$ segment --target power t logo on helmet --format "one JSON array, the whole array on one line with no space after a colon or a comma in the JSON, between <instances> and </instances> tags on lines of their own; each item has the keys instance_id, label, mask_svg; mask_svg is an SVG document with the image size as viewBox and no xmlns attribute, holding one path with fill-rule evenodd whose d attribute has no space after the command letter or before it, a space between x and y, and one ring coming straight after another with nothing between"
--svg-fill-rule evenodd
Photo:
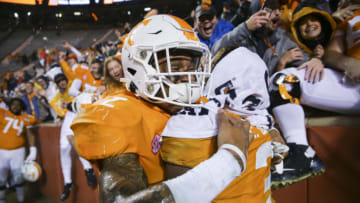
<instances>
[{"instance_id":1,"label":"power t logo on helmet","mask_svg":"<svg viewBox=\"0 0 360 203\"><path fill-rule=\"evenodd\" d=\"M165 103L163 102L184 106L193 106L203 94L206 79L210 76L210 70L211 55L206 45L200 42L196 35L189 25L181 19L170 15L157 15L148 18L139 23L129 34L125 42L122 52L122 62L128 89L136 93L143 98L152 102Z\"/></svg>"}]
</instances>

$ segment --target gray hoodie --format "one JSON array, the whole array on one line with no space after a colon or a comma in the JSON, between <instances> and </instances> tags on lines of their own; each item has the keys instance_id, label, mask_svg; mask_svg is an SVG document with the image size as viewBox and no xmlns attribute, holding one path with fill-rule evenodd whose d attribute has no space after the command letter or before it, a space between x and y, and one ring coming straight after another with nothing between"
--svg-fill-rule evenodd
<instances>
[{"instance_id":1,"label":"gray hoodie","mask_svg":"<svg viewBox=\"0 0 360 203\"><path fill-rule=\"evenodd\" d=\"M288 50L293 48L298 47L297 43L290 39L286 33L286 31L281 28L277 28L270 36L268 36L270 42L276 53L275 55L272 50L265 44L264 39L264 35L265 31L260 29L253 32L248 30L245 22L240 24L230 32L226 34L219 40L214 44L211 50L212 54L214 55L219 51L224 48L234 49L241 46L245 47L254 52L258 54L264 61L268 68L270 76L276 72L276 66L280 59ZM300 61L296 61L292 63L287 65L287 67L296 67L302 64L310 59L310 56L306 52L302 51L304 55L304 60ZM251 9L255 7L260 9L260 0L253 0Z\"/></svg>"}]
</instances>

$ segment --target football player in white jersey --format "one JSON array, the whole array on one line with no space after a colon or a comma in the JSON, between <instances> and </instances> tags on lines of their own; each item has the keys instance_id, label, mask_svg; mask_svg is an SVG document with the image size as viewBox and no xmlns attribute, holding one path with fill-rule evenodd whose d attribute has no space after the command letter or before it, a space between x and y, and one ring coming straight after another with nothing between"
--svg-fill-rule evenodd
<instances>
[{"instance_id":1,"label":"football player in white jersey","mask_svg":"<svg viewBox=\"0 0 360 203\"><path fill-rule=\"evenodd\" d=\"M267 110L270 104L270 100L268 92L268 72L265 64L258 55L243 47L241 47L232 51L222 58L216 65L207 84L205 92L208 96L209 101L201 107L186 107L182 110L170 118L162 134L163 139L160 151L162 158L166 163L166 169L171 169L171 171L166 170L166 177L170 178L181 174L185 171L211 156L213 147L211 143L215 140L218 133L217 116L217 110L223 108L235 116L239 116L249 121L251 125L250 133L255 137L248 150L247 168L243 175L233 181L231 185L212 201L217 202L271 202L270 176L271 160L273 156L273 148L269 131L273 130L273 121L272 117Z\"/></svg>"}]
</instances>

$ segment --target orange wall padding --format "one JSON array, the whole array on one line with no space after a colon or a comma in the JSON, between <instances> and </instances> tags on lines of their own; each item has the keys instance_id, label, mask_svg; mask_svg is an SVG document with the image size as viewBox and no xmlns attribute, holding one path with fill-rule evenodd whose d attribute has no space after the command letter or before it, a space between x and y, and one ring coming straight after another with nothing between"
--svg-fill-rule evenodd
<instances>
[{"instance_id":1,"label":"orange wall padding","mask_svg":"<svg viewBox=\"0 0 360 203\"><path fill-rule=\"evenodd\" d=\"M287 188L273 191L273 196L277 203L350 203L359 202L358 194L360 177L360 127L311 127L307 129L308 137L310 143L326 166L326 172L322 175L302 181Z\"/></svg>"},{"instance_id":2,"label":"orange wall padding","mask_svg":"<svg viewBox=\"0 0 360 203\"><path fill-rule=\"evenodd\" d=\"M311 127L307 129L309 142L326 165L326 172L322 175L302 181L286 188L273 191L273 197L277 203L347 203L358 202L358 184L360 181L360 127ZM63 180L60 167L59 144L60 127L52 126L42 126L38 128L38 141L37 143L39 152L38 160L43 169L43 175L39 183L41 193L51 199L60 203L59 197L62 191L63 185ZM85 176L81 165L74 152L71 153L74 161L72 173L74 182L76 186L66 203L79 203L83 202L92 203L97 203L99 200L97 188L91 188L87 185Z\"/></svg>"},{"instance_id":3,"label":"orange wall padding","mask_svg":"<svg viewBox=\"0 0 360 203\"><path fill-rule=\"evenodd\" d=\"M60 150L59 146L60 134L60 127L56 126L42 126L38 128L38 137L37 141L38 153L38 160L43 170L43 175L38 183L40 187L40 192L45 196L57 202L62 203L59 198L62 192L63 188L63 178L61 170L60 159ZM89 187L87 184L85 175L81 164L75 152L73 150L72 153L73 164L72 171L72 178L75 185L68 199L64 203L99 203L98 188L96 187ZM99 170L95 169L97 174Z\"/></svg>"}]
</instances>

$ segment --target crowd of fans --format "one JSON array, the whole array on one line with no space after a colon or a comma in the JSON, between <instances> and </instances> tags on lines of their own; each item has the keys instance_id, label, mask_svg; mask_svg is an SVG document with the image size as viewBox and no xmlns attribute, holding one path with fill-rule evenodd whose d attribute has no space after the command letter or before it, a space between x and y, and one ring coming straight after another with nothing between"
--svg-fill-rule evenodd
<instances>
[{"instance_id":1,"label":"crowd of fans","mask_svg":"<svg viewBox=\"0 0 360 203\"><path fill-rule=\"evenodd\" d=\"M360 69L356 68L358 57L356 48L357 38L345 45L347 24L353 17L358 15L360 4L354 0L329 1L325 0L291 0L287 1L279 0L233 0L225 1L219 6L218 1L203 0L202 4L193 10L191 17L186 19L194 28L198 34L199 39L208 46L212 53L214 64L235 48L242 46L259 55L267 66L268 70L265 78L269 78L271 103L271 109L277 122L290 149L289 155L285 160L283 167L297 169L289 174L280 172L273 174L274 187L284 186L309 176L308 174L316 174L324 170L324 167L307 141L304 123L304 115L300 103L322 109L348 113L352 111L359 112L359 105L358 96L352 100L341 101L344 105L337 103L324 104L323 99L334 95L323 95L317 91L319 99L312 98L313 94L306 92L311 84L315 84L329 77L344 78L351 84L352 91L357 91L360 78ZM17 71L4 73L0 96L6 104L14 97L21 98L25 105L27 114L34 115L40 122L54 122L60 125L66 117L67 111L77 108L72 103L73 99L83 91L96 92L100 95L105 92L105 85L117 84L113 80L119 80L122 74L118 72L121 60L121 48L131 26L127 24L123 30L115 32L118 37L118 41L107 41L85 49L79 50L65 40L62 45L63 49L45 47L35 51L36 62ZM65 186L61 199L65 200L68 196L72 186L71 179L64 180ZM83 165L90 185L94 185L93 175L90 166ZM158 10L152 10L147 16L157 14ZM341 97L349 98L346 93L340 93ZM341 83L331 85L341 89ZM288 117L293 115L294 121L289 121ZM111 61L116 61L110 67ZM330 67L324 69L325 64Z\"/></svg>"},{"instance_id":2,"label":"crowd of fans","mask_svg":"<svg viewBox=\"0 0 360 203\"><path fill-rule=\"evenodd\" d=\"M4 73L1 85L1 97L6 103L10 98L17 97L21 97L27 105L27 113L36 116L37 119L43 122L47 122L56 121L64 115L58 114L53 110L58 108L50 105L53 98L61 88L59 82L63 70L60 64L66 64L72 67L73 71L79 64L86 68L95 58L102 65L106 57L112 56L118 54L121 49L121 34L118 30L119 41L106 41L86 50L79 50L72 46L67 41L63 41L63 49L59 49L46 47L37 50L36 60L32 63L14 72L8 71ZM74 78L65 78L68 80Z\"/></svg>"}]
</instances>

